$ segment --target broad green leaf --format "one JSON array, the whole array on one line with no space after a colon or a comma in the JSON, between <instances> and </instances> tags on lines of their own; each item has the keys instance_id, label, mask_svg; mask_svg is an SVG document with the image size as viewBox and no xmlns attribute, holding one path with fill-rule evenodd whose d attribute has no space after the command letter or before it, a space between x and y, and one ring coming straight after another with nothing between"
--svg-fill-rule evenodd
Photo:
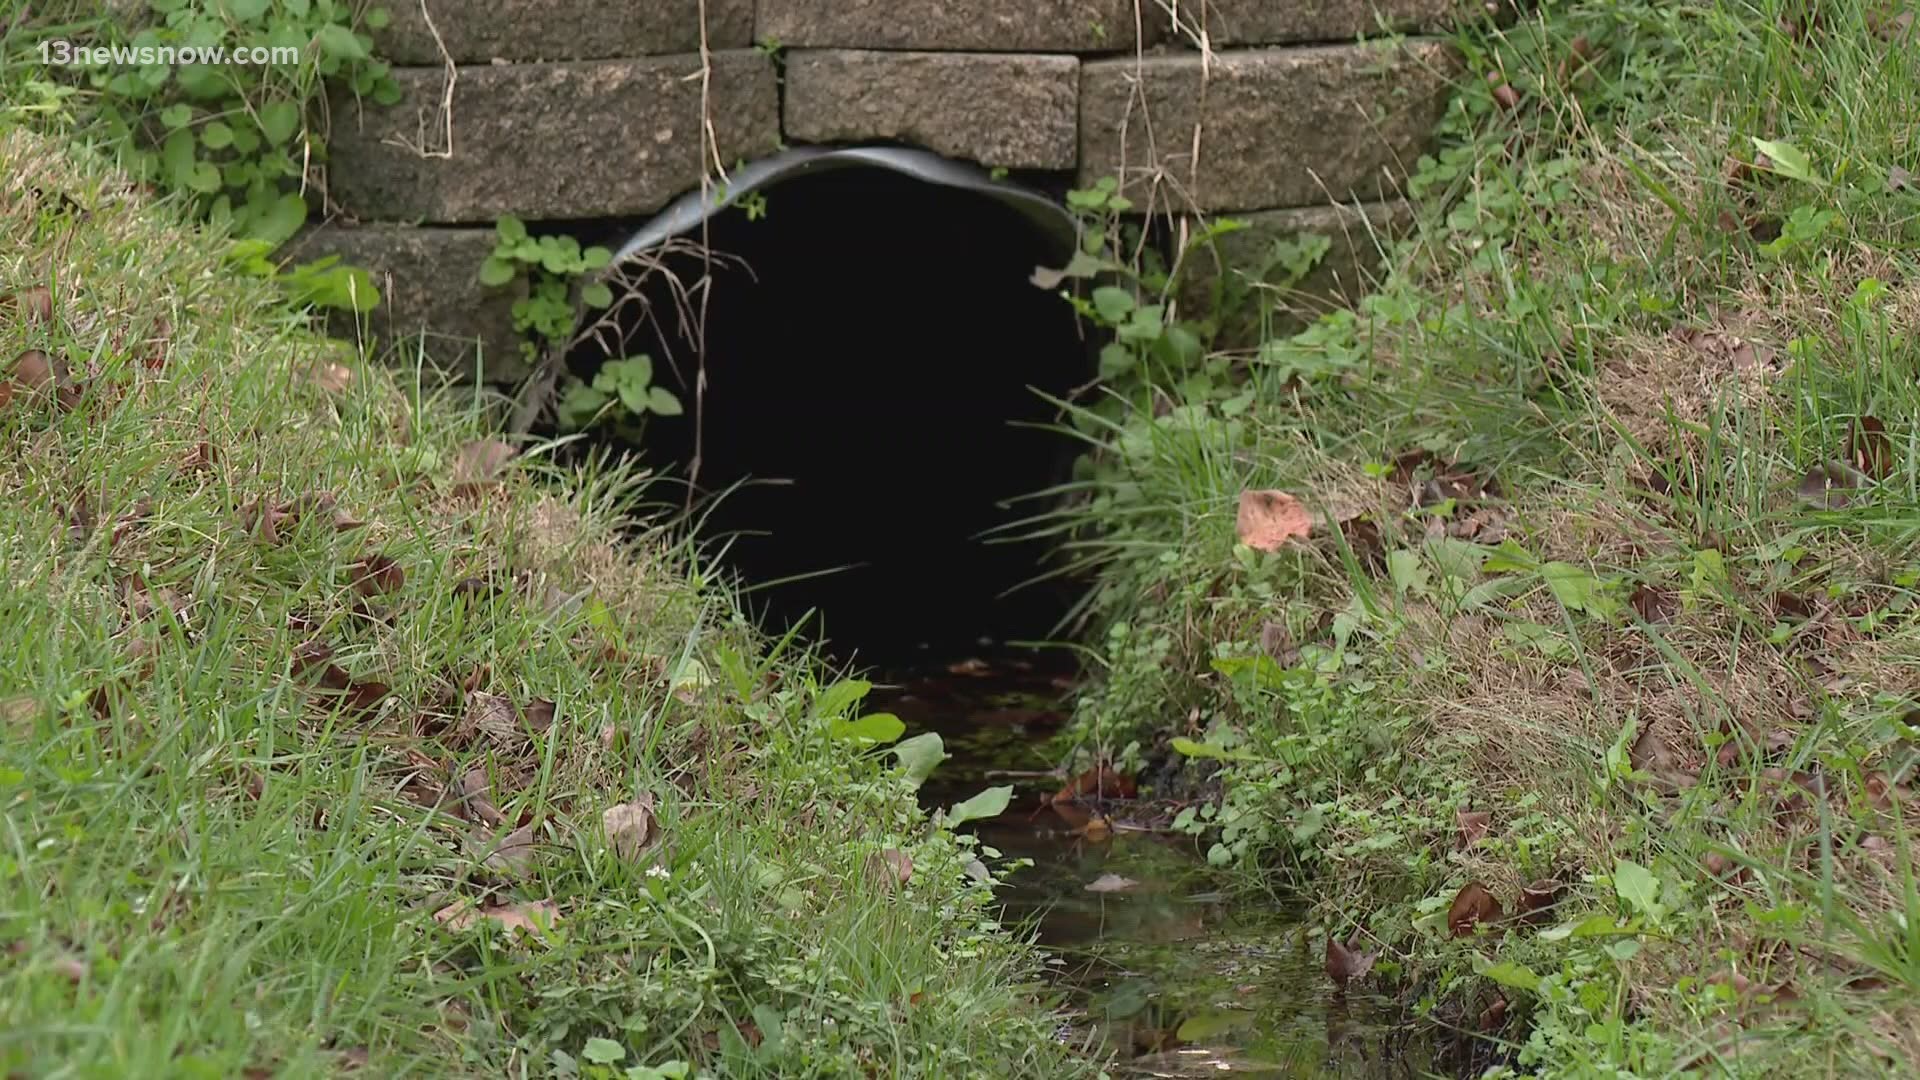
<instances>
[{"instance_id":1,"label":"broad green leaf","mask_svg":"<svg viewBox=\"0 0 1920 1080\"><path fill-rule=\"evenodd\" d=\"M838 719L831 722L828 729L830 737L836 740L878 745L892 743L905 733L905 724L896 715L889 713L871 713L854 720Z\"/></svg>"},{"instance_id":2,"label":"broad green leaf","mask_svg":"<svg viewBox=\"0 0 1920 1080\"><path fill-rule=\"evenodd\" d=\"M158 114L158 118L164 126L170 129L176 129L184 127L191 123L193 116L193 109L187 104L174 104L161 109Z\"/></svg>"},{"instance_id":3,"label":"broad green leaf","mask_svg":"<svg viewBox=\"0 0 1920 1080\"><path fill-rule=\"evenodd\" d=\"M347 27L336 23L330 23L321 27L315 36L315 42L326 56L355 61L370 59L370 53L360 37Z\"/></svg>"},{"instance_id":4,"label":"broad green leaf","mask_svg":"<svg viewBox=\"0 0 1920 1080\"><path fill-rule=\"evenodd\" d=\"M364 17L365 25L372 30L380 30L386 28L391 23L391 14L386 8L376 7L367 11Z\"/></svg>"},{"instance_id":5,"label":"broad green leaf","mask_svg":"<svg viewBox=\"0 0 1920 1080\"><path fill-rule=\"evenodd\" d=\"M1526 966L1510 960L1490 964L1477 954L1473 954L1473 967L1477 973L1501 985L1531 993L1537 992L1541 977Z\"/></svg>"},{"instance_id":6,"label":"broad green leaf","mask_svg":"<svg viewBox=\"0 0 1920 1080\"><path fill-rule=\"evenodd\" d=\"M246 229L246 236L277 245L291 238L305 222L308 210L306 202L298 194L286 193L262 207L254 208Z\"/></svg>"},{"instance_id":7,"label":"broad green leaf","mask_svg":"<svg viewBox=\"0 0 1920 1080\"><path fill-rule=\"evenodd\" d=\"M597 309L604 309L612 305L613 299L611 288L605 282L595 282L583 286L581 295L583 303L589 307Z\"/></svg>"},{"instance_id":8,"label":"broad green leaf","mask_svg":"<svg viewBox=\"0 0 1920 1080\"><path fill-rule=\"evenodd\" d=\"M658 416L669 417L682 415L683 407L678 398L664 387L656 385L650 388L648 395L648 410Z\"/></svg>"},{"instance_id":9,"label":"broad green leaf","mask_svg":"<svg viewBox=\"0 0 1920 1080\"><path fill-rule=\"evenodd\" d=\"M622 1045L614 1041L601 1037L591 1037L586 1042L580 1055L589 1062L604 1065L619 1062L626 1056L626 1050Z\"/></svg>"},{"instance_id":10,"label":"broad green leaf","mask_svg":"<svg viewBox=\"0 0 1920 1080\"><path fill-rule=\"evenodd\" d=\"M1126 290L1113 286L1102 286L1093 290L1091 297L1094 308L1101 318L1112 324L1123 324L1136 305L1133 295Z\"/></svg>"},{"instance_id":11,"label":"broad green leaf","mask_svg":"<svg viewBox=\"0 0 1920 1080\"><path fill-rule=\"evenodd\" d=\"M291 102L277 99L259 108L257 120L262 133L270 143L277 146L286 142L299 128L301 116L299 108Z\"/></svg>"},{"instance_id":12,"label":"broad green leaf","mask_svg":"<svg viewBox=\"0 0 1920 1080\"><path fill-rule=\"evenodd\" d=\"M962 802L954 805L947 813L946 822L950 828L975 820L995 817L1004 812L1010 803L1013 790L1011 785L989 788Z\"/></svg>"},{"instance_id":13,"label":"broad green leaf","mask_svg":"<svg viewBox=\"0 0 1920 1080\"><path fill-rule=\"evenodd\" d=\"M271 0L224 0L224 4L228 12L237 22L249 22L264 14L270 5Z\"/></svg>"},{"instance_id":14,"label":"broad green leaf","mask_svg":"<svg viewBox=\"0 0 1920 1080\"><path fill-rule=\"evenodd\" d=\"M513 280L516 274L515 268L505 260L490 257L482 262L479 273L479 281L483 286L494 287L502 286Z\"/></svg>"},{"instance_id":15,"label":"broad green leaf","mask_svg":"<svg viewBox=\"0 0 1920 1080\"><path fill-rule=\"evenodd\" d=\"M212 150L226 149L234 144L234 130L223 121L212 121L201 130L201 140L203 145Z\"/></svg>"},{"instance_id":16,"label":"broad green leaf","mask_svg":"<svg viewBox=\"0 0 1920 1080\"><path fill-rule=\"evenodd\" d=\"M864 680L842 680L831 685L821 692L814 703L813 712L816 717L835 718L844 714L870 693L873 684Z\"/></svg>"},{"instance_id":17,"label":"broad green leaf","mask_svg":"<svg viewBox=\"0 0 1920 1080\"><path fill-rule=\"evenodd\" d=\"M1256 757L1243 751L1231 750L1182 738L1173 738L1172 743L1173 749L1185 756L1195 758L1247 762L1258 760Z\"/></svg>"},{"instance_id":18,"label":"broad green leaf","mask_svg":"<svg viewBox=\"0 0 1920 1080\"><path fill-rule=\"evenodd\" d=\"M1797 147L1788 142L1763 140L1756 137L1751 140L1756 148L1770 159L1773 171L1796 180L1817 184L1821 181L1815 176L1808 156Z\"/></svg>"},{"instance_id":19,"label":"broad green leaf","mask_svg":"<svg viewBox=\"0 0 1920 1080\"><path fill-rule=\"evenodd\" d=\"M1555 561L1543 564L1540 569L1541 575L1556 598L1562 605L1571 610L1599 614L1603 608L1600 582L1590 573L1569 563Z\"/></svg>"},{"instance_id":20,"label":"broad green leaf","mask_svg":"<svg viewBox=\"0 0 1920 1080\"><path fill-rule=\"evenodd\" d=\"M936 732L926 732L900 742L892 750L907 776L917 788L947 756L942 737Z\"/></svg>"},{"instance_id":21,"label":"broad green leaf","mask_svg":"<svg viewBox=\"0 0 1920 1080\"><path fill-rule=\"evenodd\" d=\"M611 262L612 254L609 249L601 246L593 246L585 249L581 254L581 264L585 270L591 271L606 267Z\"/></svg>"},{"instance_id":22,"label":"broad green leaf","mask_svg":"<svg viewBox=\"0 0 1920 1080\"><path fill-rule=\"evenodd\" d=\"M1540 940L1552 942L1573 938L1586 938L1637 934L1640 927L1639 920L1631 920L1624 924L1619 923L1613 915L1598 913L1542 931L1538 936Z\"/></svg>"},{"instance_id":23,"label":"broad green leaf","mask_svg":"<svg viewBox=\"0 0 1920 1080\"><path fill-rule=\"evenodd\" d=\"M519 244L529 239L528 233L524 224L519 218L513 215L502 215L496 222L496 234L501 241L510 244Z\"/></svg>"},{"instance_id":24,"label":"broad green leaf","mask_svg":"<svg viewBox=\"0 0 1920 1080\"><path fill-rule=\"evenodd\" d=\"M1647 868L1629 860L1617 860L1613 876L1616 893L1632 907L1650 917L1658 915L1661 909L1659 904L1660 882L1656 875Z\"/></svg>"}]
</instances>

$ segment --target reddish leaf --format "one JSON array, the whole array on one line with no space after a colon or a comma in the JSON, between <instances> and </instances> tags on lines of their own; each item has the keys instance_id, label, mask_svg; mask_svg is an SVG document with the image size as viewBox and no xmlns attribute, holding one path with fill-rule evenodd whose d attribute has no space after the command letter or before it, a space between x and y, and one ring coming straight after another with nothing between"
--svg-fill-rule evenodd
<instances>
[{"instance_id":1,"label":"reddish leaf","mask_svg":"<svg viewBox=\"0 0 1920 1080\"><path fill-rule=\"evenodd\" d=\"M382 554L372 554L364 557L353 565L352 589L361 596L369 598L398 591L405 586L405 573L396 561Z\"/></svg>"},{"instance_id":2,"label":"reddish leaf","mask_svg":"<svg viewBox=\"0 0 1920 1080\"><path fill-rule=\"evenodd\" d=\"M1325 953L1325 971L1338 990L1345 990L1352 980L1365 977L1369 973L1377 958L1376 954L1360 952L1357 934L1347 943L1341 943L1332 933L1328 936Z\"/></svg>"},{"instance_id":3,"label":"reddish leaf","mask_svg":"<svg viewBox=\"0 0 1920 1080\"><path fill-rule=\"evenodd\" d=\"M13 309L17 317L29 325L50 323L53 318L53 299L50 289L44 286L35 286L21 290L7 298L9 307Z\"/></svg>"},{"instance_id":4,"label":"reddish leaf","mask_svg":"<svg viewBox=\"0 0 1920 1080\"><path fill-rule=\"evenodd\" d=\"M1552 919L1553 909L1565 891L1565 883L1555 879L1547 878L1535 880L1523 888L1517 902L1517 915L1523 922L1536 925Z\"/></svg>"},{"instance_id":5,"label":"reddish leaf","mask_svg":"<svg viewBox=\"0 0 1920 1080\"><path fill-rule=\"evenodd\" d=\"M1848 457L1852 465L1866 476L1874 480L1881 480L1891 474L1894 464L1893 445L1884 425L1879 419L1869 415L1861 415L1854 420L1848 439Z\"/></svg>"},{"instance_id":6,"label":"reddish leaf","mask_svg":"<svg viewBox=\"0 0 1920 1080\"><path fill-rule=\"evenodd\" d=\"M462 898L434 913L434 919L453 932L464 932L484 921L491 921L510 933L525 933L538 936L561 920L557 904L550 900L518 904L492 905L477 907L469 900Z\"/></svg>"},{"instance_id":7,"label":"reddish leaf","mask_svg":"<svg viewBox=\"0 0 1920 1080\"><path fill-rule=\"evenodd\" d=\"M515 448L499 440L489 439L468 444L459 451L453 467L454 493L458 495L475 495L495 485L505 467L518 454Z\"/></svg>"},{"instance_id":8,"label":"reddish leaf","mask_svg":"<svg viewBox=\"0 0 1920 1080\"><path fill-rule=\"evenodd\" d=\"M896 849L889 848L869 854L866 864L866 871L869 878L875 885L889 890L906 885L910 879L914 868L913 861L907 854Z\"/></svg>"},{"instance_id":9,"label":"reddish leaf","mask_svg":"<svg viewBox=\"0 0 1920 1080\"><path fill-rule=\"evenodd\" d=\"M351 368L341 364L332 362L320 362L311 369L309 376L311 382L325 392L336 395L341 394L350 388L354 379L354 373Z\"/></svg>"},{"instance_id":10,"label":"reddish leaf","mask_svg":"<svg viewBox=\"0 0 1920 1080\"><path fill-rule=\"evenodd\" d=\"M21 353L15 360L10 373L12 382L30 393L42 391L56 382L56 363L45 351L38 349L28 349Z\"/></svg>"},{"instance_id":11,"label":"reddish leaf","mask_svg":"<svg viewBox=\"0 0 1920 1080\"><path fill-rule=\"evenodd\" d=\"M1670 619L1678 608L1675 599L1670 592L1643 583L1636 587L1628 599L1637 615L1644 621L1651 624L1664 623Z\"/></svg>"},{"instance_id":12,"label":"reddish leaf","mask_svg":"<svg viewBox=\"0 0 1920 1080\"><path fill-rule=\"evenodd\" d=\"M1257 550L1270 552L1280 550L1288 541L1309 536L1313 520L1304 506L1293 496L1277 490L1249 490L1241 493L1236 518L1236 531L1241 542Z\"/></svg>"},{"instance_id":13,"label":"reddish leaf","mask_svg":"<svg viewBox=\"0 0 1920 1080\"><path fill-rule=\"evenodd\" d=\"M1137 796L1137 789L1133 779L1114 770L1106 764L1101 764L1080 774L1053 796L1053 801L1057 803L1086 797L1131 799Z\"/></svg>"},{"instance_id":14,"label":"reddish leaf","mask_svg":"<svg viewBox=\"0 0 1920 1080\"><path fill-rule=\"evenodd\" d=\"M1476 926L1493 924L1502 917L1502 907L1481 882L1474 881L1463 887L1456 896L1448 911L1447 922L1451 935L1456 938L1470 935Z\"/></svg>"},{"instance_id":15,"label":"reddish leaf","mask_svg":"<svg viewBox=\"0 0 1920 1080\"><path fill-rule=\"evenodd\" d=\"M1456 811L1456 819L1460 832L1460 848L1465 849L1470 848L1490 831L1491 813L1487 811L1469 811L1463 808Z\"/></svg>"},{"instance_id":16,"label":"reddish leaf","mask_svg":"<svg viewBox=\"0 0 1920 1080\"><path fill-rule=\"evenodd\" d=\"M603 813L603 829L610 847L622 858L630 861L635 860L648 848L659 842L663 838L654 811L654 800L652 794L643 792L638 798L632 801L607 808Z\"/></svg>"}]
</instances>

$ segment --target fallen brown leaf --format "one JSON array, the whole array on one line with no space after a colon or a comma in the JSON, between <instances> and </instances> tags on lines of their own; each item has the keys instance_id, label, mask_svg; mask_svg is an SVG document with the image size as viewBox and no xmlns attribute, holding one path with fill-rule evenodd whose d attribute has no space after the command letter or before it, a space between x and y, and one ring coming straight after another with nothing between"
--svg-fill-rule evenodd
<instances>
[{"instance_id":1,"label":"fallen brown leaf","mask_svg":"<svg viewBox=\"0 0 1920 1080\"><path fill-rule=\"evenodd\" d=\"M1861 415L1855 419L1849 430L1847 456L1852 466L1870 479L1882 480L1892 473L1894 465L1894 449L1883 422L1870 415Z\"/></svg>"},{"instance_id":2,"label":"fallen brown leaf","mask_svg":"<svg viewBox=\"0 0 1920 1080\"><path fill-rule=\"evenodd\" d=\"M183 460L183 467L190 472L208 471L217 462L218 454L210 442L200 441L190 450Z\"/></svg>"},{"instance_id":3,"label":"fallen brown leaf","mask_svg":"<svg viewBox=\"0 0 1920 1080\"><path fill-rule=\"evenodd\" d=\"M1629 601L1635 612L1643 621L1652 624L1664 623L1671 619L1677 610L1677 599L1668 591L1642 583L1629 595Z\"/></svg>"},{"instance_id":4,"label":"fallen brown leaf","mask_svg":"<svg viewBox=\"0 0 1920 1080\"><path fill-rule=\"evenodd\" d=\"M1481 882L1473 881L1462 887L1449 907L1447 922L1452 937L1458 938L1471 934L1476 926L1496 923L1502 916L1502 907Z\"/></svg>"},{"instance_id":5,"label":"fallen brown leaf","mask_svg":"<svg viewBox=\"0 0 1920 1080\"><path fill-rule=\"evenodd\" d=\"M11 381L29 393L37 393L53 385L57 375L55 362L45 351L38 349L27 349L17 356L10 371Z\"/></svg>"},{"instance_id":6,"label":"fallen brown leaf","mask_svg":"<svg viewBox=\"0 0 1920 1080\"><path fill-rule=\"evenodd\" d=\"M1280 550L1289 540L1309 536L1312 526L1312 516L1294 496L1278 490L1248 490L1241 493L1236 518L1236 529L1240 542L1257 550L1271 552Z\"/></svg>"},{"instance_id":7,"label":"fallen brown leaf","mask_svg":"<svg viewBox=\"0 0 1920 1080\"><path fill-rule=\"evenodd\" d=\"M505 822L505 817L492 800L490 779L485 767L473 767L460 776L457 805L460 815L470 822L490 827L495 827Z\"/></svg>"},{"instance_id":8,"label":"fallen brown leaf","mask_svg":"<svg viewBox=\"0 0 1920 1080\"><path fill-rule=\"evenodd\" d=\"M17 317L29 325L50 323L53 318L53 299L50 289L45 286L33 286L19 291L6 298L8 302L7 306L14 310Z\"/></svg>"},{"instance_id":9,"label":"fallen brown leaf","mask_svg":"<svg viewBox=\"0 0 1920 1080\"><path fill-rule=\"evenodd\" d=\"M1803 477L1796 490L1798 496L1810 505L1828 509L1837 509L1847 506L1851 500L1850 492L1862 486L1867 478L1849 464L1835 461L1816 466Z\"/></svg>"},{"instance_id":10,"label":"fallen brown leaf","mask_svg":"<svg viewBox=\"0 0 1920 1080\"><path fill-rule=\"evenodd\" d=\"M1516 914L1521 921L1533 925L1537 925L1549 921L1566 887L1565 883L1553 878L1535 879L1522 889L1516 905Z\"/></svg>"},{"instance_id":11,"label":"fallen brown leaf","mask_svg":"<svg viewBox=\"0 0 1920 1080\"><path fill-rule=\"evenodd\" d=\"M892 848L870 853L866 862L866 872L870 881L882 889L889 890L906 885L910 880L914 867L912 859L905 853Z\"/></svg>"},{"instance_id":12,"label":"fallen brown leaf","mask_svg":"<svg viewBox=\"0 0 1920 1080\"><path fill-rule=\"evenodd\" d=\"M1507 1000L1503 997L1496 997L1479 1015L1477 1021L1479 1030L1483 1032L1491 1032L1499 1028L1504 1021L1509 1007Z\"/></svg>"},{"instance_id":13,"label":"fallen brown leaf","mask_svg":"<svg viewBox=\"0 0 1920 1080\"><path fill-rule=\"evenodd\" d=\"M486 921L491 921L510 933L524 932L537 937L558 923L561 918L557 905L550 900L513 904L478 906L468 899L462 898L436 912L433 918L451 931L464 932Z\"/></svg>"},{"instance_id":14,"label":"fallen brown leaf","mask_svg":"<svg viewBox=\"0 0 1920 1080\"><path fill-rule=\"evenodd\" d=\"M481 865L497 872L518 875L523 875L533 868L537 854L537 836L534 824L529 823L513 830L488 846Z\"/></svg>"},{"instance_id":15,"label":"fallen brown leaf","mask_svg":"<svg viewBox=\"0 0 1920 1080\"><path fill-rule=\"evenodd\" d=\"M1325 971L1338 990L1345 990L1352 980L1363 978L1369 973L1377 958L1376 954L1360 952L1359 937L1357 933L1348 943L1342 943L1332 934L1328 935L1325 952Z\"/></svg>"},{"instance_id":16,"label":"fallen brown leaf","mask_svg":"<svg viewBox=\"0 0 1920 1080\"><path fill-rule=\"evenodd\" d=\"M405 574L401 566L393 559L382 554L369 554L353 564L352 589L361 596L369 598L400 591L404 586Z\"/></svg>"},{"instance_id":17,"label":"fallen brown leaf","mask_svg":"<svg viewBox=\"0 0 1920 1080\"><path fill-rule=\"evenodd\" d=\"M610 847L621 859L636 860L647 849L660 841L662 837L654 811L655 801L651 793L642 792L636 800L610 807L603 811L603 829Z\"/></svg>"},{"instance_id":18,"label":"fallen brown leaf","mask_svg":"<svg viewBox=\"0 0 1920 1080\"><path fill-rule=\"evenodd\" d=\"M309 376L311 382L325 392L336 395L345 393L351 386L354 380L354 373L352 369L339 363L322 361L311 369Z\"/></svg>"},{"instance_id":19,"label":"fallen brown leaf","mask_svg":"<svg viewBox=\"0 0 1920 1080\"><path fill-rule=\"evenodd\" d=\"M1053 795L1053 801L1058 803L1086 797L1131 799L1137 796L1137 789L1133 778L1120 773L1103 763L1080 774Z\"/></svg>"},{"instance_id":20,"label":"fallen brown leaf","mask_svg":"<svg viewBox=\"0 0 1920 1080\"><path fill-rule=\"evenodd\" d=\"M1460 831L1460 848L1465 849L1470 848L1490 831L1491 813L1487 811L1469 811L1463 808L1456 811L1456 821Z\"/></svg>"},{"instance_id":21,"label":"fallen brown leaf","mask_svg":"<svg viewBox=\"0 0 1920 1080\"><path fill-rule=\"evenodd\" d=\"M1914 174L1905 168L1896 165L1889 168L1888 185L1890 191L1915 190L1917 185Z\"/></svg>"},{"instance_id":22,"label":"fallen brown leaf","mask_svg":"<svg viewBox=\"0 0 1920 1080\"><path fill-rule=\"evenodd\" d=\"M475 495L495 485L505 467L518 453L515 448L497 439L488 439L467 444L458 452L453 469L454 494L459 495Z\"/></svg>"}]
</instances>

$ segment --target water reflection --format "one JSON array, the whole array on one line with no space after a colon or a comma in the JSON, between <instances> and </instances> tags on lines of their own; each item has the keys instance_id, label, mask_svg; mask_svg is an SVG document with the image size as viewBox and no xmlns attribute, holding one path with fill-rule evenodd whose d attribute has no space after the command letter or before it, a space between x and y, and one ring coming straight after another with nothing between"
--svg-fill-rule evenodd
<instances>
[{"instance_id":1,"label":"water reflection","mask_svg":"<svg viewBox=\"0 0 1920 1080\"><path fill-rule=\"evenodd\" d=\"M1169 811L1137 800L1051 799L1068 781L1051 772L1046 743L1067 720L1058 705L1066 685L1059 674L1022 661L969 661L904 676L874 703L906 720L910 732L938 731L952 756L924 789L928 805L947 805L992 784L1013 783L1019 793L1008 811L976 828L984 845L1033 865L1012 874L1004 894L1008 919L1033 925L1055 960L1073 1024L1063 1035L1115 1060L1109 1071L1120 1077L1193 1077L1230 1073L1287 1077L1415 1077L1434 1069L1431 1036L1393 1002L1372 995L1336 993L1323 969L1323 960L1291 913L1231 903L1213 888L1193 839L1155 830Z\"/></svg>"}]
</instances>

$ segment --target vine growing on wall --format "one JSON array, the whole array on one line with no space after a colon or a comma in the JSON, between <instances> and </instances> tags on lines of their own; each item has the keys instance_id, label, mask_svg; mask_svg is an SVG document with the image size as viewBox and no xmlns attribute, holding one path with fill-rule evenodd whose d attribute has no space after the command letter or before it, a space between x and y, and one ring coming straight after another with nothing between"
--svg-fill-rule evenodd
<instances>
[{"instance_id":1,"label":"vine growing on wall","mask_svg":"<svg viewBox=\"0 0 1920 1080\"><path fill-rule=\"evenodd\" d=\"M324 188L323 169L327 154L324 96L333 85L380 103L397 103L400 92L387 64L375 58L370 32L388 24L388 11L359 0L150 0L125 6L119 16L91 11L92 20L71 22L72 38L43 37L35 48L84 90L78 99L80 133L97 139L135 180L187 200L201 217L241 241L241 263L278 278L278 266L267 256L301 229ZM295 300L365 311L378 300L368 275L330 260L301 267L285 279Z\"/></svg>"}]
</instances>

